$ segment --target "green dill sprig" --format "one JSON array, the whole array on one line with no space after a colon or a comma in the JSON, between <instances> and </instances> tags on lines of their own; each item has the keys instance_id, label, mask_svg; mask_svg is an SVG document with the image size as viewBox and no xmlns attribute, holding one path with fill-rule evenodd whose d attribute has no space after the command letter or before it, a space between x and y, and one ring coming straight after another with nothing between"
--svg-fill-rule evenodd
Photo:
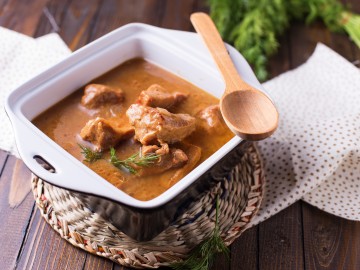
<instances>
[{"instance_id":1,"label":"green dill sprig","mask_svg":"<svg viewBox=\"0 0 360 270\"><path fill-rule=\"evenodd\" d=\"M80 144L78 144L82 151L81 150L81 154L84 156L84 160L91 163L102 158L102 152L93 151L93 150Z\"/></svg>"},{"instance_id":2,"label":"green dill sprig","mask_svg":"<svg viewBox=\"0 0 360 270\"><path fill-rule=\"evenodd\" d=\"M146 155L142 155L140 151L123 160L121 160L117 157L116 152L114 148L110 148L110 161L115 167L128 170L131 174L136 174L137 170L133 167L134 165L144 167L146 167L154 163L159 159L160 155L154 154L156 153L151 153Z\"/></svg>"},{"instance_id":3,"label":"green dill sprig","mask_svg":"<svg viewBox=\"0 0 360 270\"><path fill-rule=\"evenodd\" d=\"M216 215L215 226L209 238L204 241L192 251L192 255L184 261L172 264L171 267L176 270L208 270L212 264L216 253L224 253L228 259L229 257L229 250L222 239L220 234L219 219L219 196L217 196L216 201Z\"/></svg>"},{"instance_id":4,"label":"green dill sprig","mask_svg":"<svg viewBox=\"0 0 360 270\"><path fill-rule=\"evenodd\" d=\"M321 19L330 31L339 32L346 32L360 49L360 15L350 12L347 7L338 0L235 0L208 0L210 7L210 13L224 40L234 45L243 55L253 67L259 80L263 81L268 78L267 64L269 58L279 49L278 38L288 28L292 20L302 20L307 23L311 23L317 19Z\"/></svg>"}]
</instances>

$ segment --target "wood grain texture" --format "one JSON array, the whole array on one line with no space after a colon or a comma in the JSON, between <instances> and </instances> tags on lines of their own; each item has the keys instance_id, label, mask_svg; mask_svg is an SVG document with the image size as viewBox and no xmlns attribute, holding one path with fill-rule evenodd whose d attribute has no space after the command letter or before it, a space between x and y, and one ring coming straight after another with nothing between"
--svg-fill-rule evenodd
<instances>
[{"instance_id":1,"label":"wood grain texture","mask_svg":"<svg viewBox=\"0 0 360 270\"><path fill-rule=\"evenodd\" d=\"M221 74L226 85L225 92L228 94L235 91L249 89L251 88L239 75L231 59L223 41L213 22L207 13L199 12L191 15L190 19L196 31L199 35L203 41L211 55L218 68L218 69Z\"/></svg>"},{"instance_id":2,"label":"wood grain texture","mask_svg":"<svg viewBox=\"0 0 360 270\"><path fill-rule=\"evenodd\" d=\"M353 43L351 43L353 55L354 61L355 65L360 68L360 49ZM360 14L360 1L355 0L349 1L351 0L348 0L347 4L350 6L352 11L358 14Z\"/></svg>"},{"instance_id":3,"label":"wood grain texture","mask_svg":"<svg viewBox=\"0 0 360 270\"><path fill-rule=\"evenodd\" d=\"M0 184L0 229L0 243L6 247L2 249L0 260L1 269L13 269L16 265L18 254L21 249L24 237L28 228L28 223L33 211L34 203L33 196L29 193L21 204L15 208L10 207L8 198L9 194L13 172L16 161L16 157L9 157L6 159L6 153L0 150L0 163L2 168L5 163L5 166L1 173Z\"/></svg>"},{"instance_id":4,"label":"wood grain texture","mask_svg":"<svg viewBox=\"0 0 360 270\"><path fill-rule=\"evenodd\" d=\"M14 166L12 174L10 188L9 192L8 197L9 206L12 208L18 207L24 200L27 196L27 195L31 190L30 180L31 178L31 173L30 171L25 165L22 161L17 159Z\"/></svg>"},{"instance_id":5,"label":"wood grain texture","mask_svg":"<svg viewBox=\"0 0 360 270\"><path fill-rule=\"evenodd\" d=\"M246 231L236 240L234 242L231 246L231 262L230 262L232 270L238 269L239 270L254 270L258 269L258 263L259 265L258 256L258 247L259 249L258 242L259 242L258 235L258 225Z\"/></svg>"},{"instance_id":6,"label":"wood grain texture","mask_svg":"<svg viewBox=\"0 0 360 270\"><path fill-rule=\"evenodd\" d=\"M225 83L225 88L224 93L220 99L220 107L223 118L228 127L237 135L246 140L255 141L264 139L271 135L276 130L278 123L278 113L274 105L270 99L260 91L247 83L240 77L233 63L218 31L210 16L202 12L192 13L190 19L196 31L201 37L218 68L222 76Z\"/></svg>"},{"instance_id":7,"label":"wood grain texture","mask_svg":"<svg viewBox=\"0 0 360 270\"><path fill-rule=\"evenodd\" d=\"M189 20L191 13L197 11L197 7L194 6L195 2L200 2L195 0L187 0L185 1L166 1L165 6L161 9L163 9L162 15L159 22L159 26L166 28L178 30L188 31L192 31L192 26Z\"/></svg>"},{"instance_id":8,"label":"wood grain texture","mask_svg":"<svg viewBox=\"0 0 360 270\"><path fill-rule=\"evenodd\" d=\"M99 257L91 254L87 254L86 256L86 260L83 269L86 270L112 270L114 265L111 261L104 258ZM125 268L121 269L123 270L127 269Z\"/></svg>"},{"instance_id":9,"label":"wood grain texture","mask_svg":"<svg viewBox=\"0 0 360 270\"><path fill-rule=\"evenodd\" d=\"M118 264L114 264L113 267L113 269L111 270L131 270L133 269L122 266ZM159 268L159 270L170 270L170 268Z\"/></svg>"},{"instance_id":10,"label":"wood grain texture","mask_svg":"<svg viewBox=\"0 0 360 270\"><path fill-rule=\"evenodd\" d=\"M304 245L305 254L305 267L310 270L313 269L319 270L324 269L360 269L360 262L359 258L360 250L360 246L359 242L360 236L360 222L353 222L335 217L329 214L315 208L305 203L303 207Z\"/></svg>"},{"instance_id":11,"label":"wood grain texture","mask_svg":"<svg viewBox=\"0 0 360 270\"><path fill-rule=\"evenodd\" d=\"M269 219L259 225L259 269L266 270L271 270L275 269L279 270L296 269L304 269L303 252L303 246L302 242L303 238L302 227L301 204L297 203L287 208L276 215L276 216Z\"/></svg>"},{"instance_id":12,"label":"wood grain texture","mask_svg":"<svg viewBox=\"0 0 360 270\"><path fill-rule=\"evenodd\" d=\"M230 262L230 257L228 258L225 254L221 253L223 254L217 254L215 255L215 259L213 264L210 269L211 270L229 270L231 269Z\"/></svg>"},{"instance_id":13,"label":"wood grain texture","mask_svg":"<svg viewBox=\"0 0 360 270\"><path fill-rule=\"evenodd\" d=\"M48 33L57 32L58 34L61 30L62 24L65 17L66 12L72 0L66 0L62 1L54 0L49 0L47 4L44 8L37 27L34 37L38 37Z\"/></svg>"},{"instance_id":14,"label":"wood grain texture","mask_svg":"<svg viewBox=\"0 0 360 270\"><path fill-rule=\"evenodd\" d=\"M30 36L34 34L42 12L42 10L46 4L47 0L38 0L34 1L22 0L10 0L3 3L0 7L0 25L2 26Z\"/></svg>"},{"instance_id":15,"label":"wood grain texture","mask_svg":"<svg viewBox=\"0 0 360 270\"><path fill-rule=\"evenodd\" d=\"M352 43L349 42L349 38L348 36L343 34L344 33L331 33L330 36L330 44L329 44L332 49L337 52L349 61L354 62L355 60L353 52Z\"/></svg>"},{"instance_id":16,"label":"wood grain texture","mask_svg":"<svg viewBox=\"0 0 360 270\"><path fill-rule=\"evenodd\" d=\"M290 64L291 58L290 37L289 33L291 32L289 31L279 38L279 46L278 53L271 57L269 61L268 66L269 78L273 78L289 70L290 68L291 62Z\"/></svg>"},{"instance_id":17,"label":"wood grain texture","mask_svg":"<svg viewBox=\"0 0 360 270\"><path fill-rule=\"evenodd\" d=\"M5 163L6 163L8 158L8 154L5 151L1 150L0 151L0 181L1 179L2 180L4 169L5 171ZM3 181L0 182L1 183Z\"/></svg>"},{"instance_id":18,"label":"wood grain texture","mask_svg":"<svg viewBox=\"0 0 360 270\"><path fill-rule=\"evenodd\" d=\"M306 62L307 59L311 56L315 49L317 43L321 42L330 47L331 36L329 31L325 27L323 23L317 21L309 26L308 26L301 22L294 22L289 32L290 33L291 63L290 68L294 68Z\"/></svg>"},{"instance_id":19,"label":"wood grain texture","mask_svg":"<svg viewBox=\"0 0 360 270\"><path fill-rule=\"evenodd\" d=\"M59 33L71 50L73 51L83 46L89 42L93 28L93 24L95 23L97 15L99 11L100 5L103 2L100 0L77 0L75 1L71 1L64 11L63 19L60 25L60 29Z\"/></svg>"},{"instance_id":20,"label":"wood grain texture","mask_svg":"<svg viewBox=\"0 0 360 270\"><path fill-rule=\"evenodd\" d=\"M146 0L148 1L136 0L131 1L123 0L109 0L100 7L98 17L94 26L93 32L90 40L94 40L115 29L119 27L128 23L134 22L147 23L154 25L159 25L163 12L163 8L167 1L157 0Z\"/></svg>"}]
</instances>

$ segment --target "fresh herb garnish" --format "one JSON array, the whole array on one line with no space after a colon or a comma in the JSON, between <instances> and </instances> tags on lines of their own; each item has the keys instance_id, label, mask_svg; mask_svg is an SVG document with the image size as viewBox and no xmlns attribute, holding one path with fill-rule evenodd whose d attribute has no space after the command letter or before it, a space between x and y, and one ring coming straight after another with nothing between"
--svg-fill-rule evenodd
<instances>
[{"instance_id":1,"label":"fresh herb garnish","mask_svg":"<svg viewBox=\"0 0 360 270\"><path fill-rule=\"evenodd\" d=\"M219 221L219 196L217 196L216 201L216 215L215 226L209 238L204 241L192 251L192 255L185 260L185 261L172 264L171 267L176 270L187 270L185 269L194 270L208 270L212 264L216 253L224 253L228 259L229 255L229 250L222 239L220 234Z\"/></svg>"},{"instance_id":2,"label":"fresh herb garnish","mask_svg":"<svg viewBox=\"0 0 360 270\"><path fill-rule=\"evenodd\" d=\"M234 45L252 65L259 80L263 81L269 76L266 68L269 57L277 51L279 46L278 41L278 37L289 27L291 20L302 20L307 23L311 23L316 19L322 19L330 31L338 32L347 32L351 38L357 45L360 49L360 15L349 12L348 8L338 0L239 0L235 1L231 0L208 0L210 5L211 15L224 40Z\"/></svg>"},{"instance_id":3,"label":"fresh herb garnish","mask_svg":"<svg viewBox=\"0 0 360 270\"><path fill-rule=\"evenodd\" d=\"M91 163L102 158L102 152L98 152L94 151L91 149L80 144L78 144L82 151L81 153L84 157L84 160Z\"/></svg>"},{"instance_id":4,"label":"fresh herb garnish","mask_svg":"<svg viewBox=\"0 0 360 270\"><path fill-rule=\"evenodd\" d=\"M127 158L123 160L121 160L117 157L116 152L114 148L110 148L110 161L115 167L128 170L131 174L136 174L137 170L133 167L134 165L144 167L146 167L154 163L159 159L160 155L154 154L156 153L151 153L146 155L142 155L140 151Z\"/></svg>"}]
</instances>

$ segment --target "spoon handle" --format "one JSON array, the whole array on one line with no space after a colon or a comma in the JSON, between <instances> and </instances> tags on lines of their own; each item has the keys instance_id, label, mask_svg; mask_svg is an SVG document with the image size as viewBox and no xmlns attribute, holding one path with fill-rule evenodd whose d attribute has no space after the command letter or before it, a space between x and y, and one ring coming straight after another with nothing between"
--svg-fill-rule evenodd
<instances>
[{"instance_id":1,"label":"spoon handle","mask_svg":"<svg viewBox=\"0 0 360 270\"><path fill-rule=\"evenodd\" d=\"M193 14L189 17L197 33L201 36L203 41L207 47L209 51L217 65L220 72L226 84L226 89L224 90L228 93L232 92L236 90L238 91L250 87L240 77L226 49L223 41L211 18L206 13L198 12Z\"/></svg>"}]
</instances>

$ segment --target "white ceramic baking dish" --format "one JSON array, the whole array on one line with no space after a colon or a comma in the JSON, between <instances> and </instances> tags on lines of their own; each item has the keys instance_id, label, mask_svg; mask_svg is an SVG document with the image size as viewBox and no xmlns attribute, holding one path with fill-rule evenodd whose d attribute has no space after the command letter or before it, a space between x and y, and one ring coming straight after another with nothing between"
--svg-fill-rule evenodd
<instances>
[{"instance_id":1,"label":"white ceramic baking dish","mask_svg":"<svg viewBox=\"0 0 360 270\"><path fill-rule=\"evenodd\" d=\"M160 232L181 212L179 203L188 202L200 192L199 185L206 187L197 180L217 164L243 141L238 137L233 138L220 149L181 180L161 195L149 201L139 201L116 188L77 160L33 125L30 121L38 115L90 81L128 60L133 58L140 57L144 58L188 81L217 97L221 96L224 86L220 75L211 57L197 34L193 33L163 29L143 24L133 23L120 28L104 36L75 52L61 62L24 84L9 95L6 101L5 107L14 129L18 150L21 157L30 170L42 179L54 185L74 191L74 196L79 196L95 211L99 212L103 217L108 218L120 229L134 238L140 240L150 239ZM259 89L264 90L245 60L232 46L227 46L230 55L238 71L247 83ZM51 173L38 164L33 157L41 157L54 167L56 173ZM150 229L146 221L156 216L161 220ZM123 221L126 215L134 215L138 221L130 224ZM189 189L195 182L199 182L193 195L189 197ZM165 209L170 205L173 210ZM227 170L223 171L218 175L223 175ZM110 215L109 208L114 208ZM159 215L159 211L165 212Z\"/></svg>"}]
</instances>

